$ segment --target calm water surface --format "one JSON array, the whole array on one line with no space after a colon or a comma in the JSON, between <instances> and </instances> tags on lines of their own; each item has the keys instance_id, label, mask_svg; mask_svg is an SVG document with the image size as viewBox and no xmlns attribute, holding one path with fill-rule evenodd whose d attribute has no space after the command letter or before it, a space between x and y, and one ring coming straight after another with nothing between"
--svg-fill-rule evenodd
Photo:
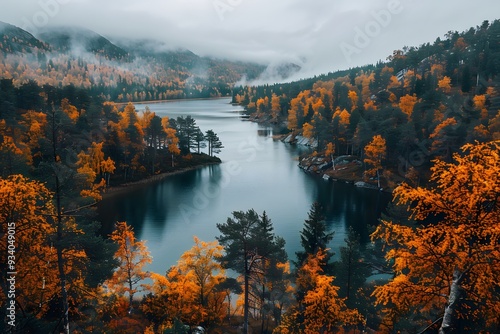
<instances>
[{"instance_id":1,"label":"calm water surface","mask_svg":"<svg viewBox=\"0 0 500 334\"><path fill-rule=\"evenodd\" d=\"M272 139L273 129L248 121L241 115L242 107L230 105L229 99L218 99L157 103L148 106L158 115L173 117L191 115L203 132L212 129L219 135L224 147L219 156L224 163L206 167L169 177L157 183L144 185L125 193L116 194L100 203L99 217L106 227L118 221L126 221L134 227L137 237L146 241L154 261L147 270L163 273L178 260L182 253L192 247L194 235L205 241L213 241L219 234L216 223L224 223L233 211L247 210L252 208L261 213L265 210L273 222L276 234L285 238L287 252L294 260L294 252L300 249L300 232L312 203L317 200L326 208L327 224L336 233L330 247L335 250L343 244L346 228L351 225L361 234L363 243L368 241L367 224L374 224L390 199L389 195L366 189L358 189L349 184L329 182L305 173L297 167L299 154L308 149L291 146ZM138 110L144 109L145 105L137 105Z\"/></svg>"}]
</instances>

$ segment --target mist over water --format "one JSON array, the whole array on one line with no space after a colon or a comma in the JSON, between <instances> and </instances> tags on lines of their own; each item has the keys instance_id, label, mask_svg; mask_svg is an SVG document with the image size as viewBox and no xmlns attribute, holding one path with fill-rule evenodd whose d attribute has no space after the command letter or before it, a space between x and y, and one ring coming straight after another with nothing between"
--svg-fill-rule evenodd
<instances>
[{"instance_id":1,"label":"mist over water","mask_svg":"<svg viewBox=\"0 0 500 334\"><path fill-rule=\"evenodd\" d=\"M103 201L99 208L99 217L108 229L117 221L126 221L134 227L137 238L147 240L147 245L153 257L153 262L147 270L163 273L178 260L181 254L192 247L194 234L204 241L214 240L219 234L216 224L225 222L233 211L244 211L253 208L260 214L265 210L273 222L276 234L285 238L287 251L291 259L295 259L295 251L300 250L300 231L312 203L317 200L325 207L328 227L336 233L330 247L335 250L344 243L346 227L351 226L360 233L363 243L368 241L367 225L376 224L380 211L384 209L391 196L376 191L356 188L349 184L328 182L304 172L297 167L299 154L308 148L290 146L274 140L272 128L247 121L241 114L243 108L229 104L229 99L172 102L149 104L150 109L159 115L173 117L191 115L203 132L212 128L218 135L225 147L219 155L223 163L168 177L160 182L143 185L133 189L129 192L117 194ZM137 110L145 109L145 105L137 105Z\"/></svg>"}]
</instances>

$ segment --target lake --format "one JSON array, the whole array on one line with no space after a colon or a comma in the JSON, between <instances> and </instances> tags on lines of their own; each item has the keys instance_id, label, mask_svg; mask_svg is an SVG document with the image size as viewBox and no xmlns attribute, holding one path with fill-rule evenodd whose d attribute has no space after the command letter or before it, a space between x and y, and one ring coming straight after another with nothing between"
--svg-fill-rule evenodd
<instances>
[{"instance_id":1,"label":"lake","mask_svg":"<svg viewBox=\"0 0 500 334\"><path fill-rule=\"evenodd\" d=\"M159 116L175 117L190 115L194 118L202 131L212 129L217 133L224 146L219 156L224 163L205 167L168 177L158 182L133 187L130 191L115 194L101 202L98 208L99 220L109 227L117 221L126 221L133 226L137 238L145 240L154 259L148 270L164 274L168 268L176 263L181 254L193 246L193 235L204 241L212 241L220 234L215 224L225 222L233 211L246 211L253 208L260 214L265 210L274 225L275 233L286 240L286 249L290 258L295 259L294 252L300 249L300 232L312 203L318 201L325 207L328 228L336 232L330 246L334 251L344 244L346 229L351 225L361 236L362 242L366 243L369 239L367 226L375 224L392 196L375 190L357 188L352 185L339 182L326 181L319 177L304 173L298 166L298 156L309 148L292 146L272 139L273 129L247 120L242 114L243 108L230 104L230 99L214 99L153 103L148 106ZM135 105L138 111L143 110L146 105Z\"/></svg>"}]
</instances>

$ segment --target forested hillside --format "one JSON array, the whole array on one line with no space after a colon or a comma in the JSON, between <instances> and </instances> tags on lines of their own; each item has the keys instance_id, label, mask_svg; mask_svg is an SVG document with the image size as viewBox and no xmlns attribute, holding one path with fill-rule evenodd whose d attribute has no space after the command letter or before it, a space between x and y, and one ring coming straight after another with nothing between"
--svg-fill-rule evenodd
<instances>
[{"instance_id":1,"label":"forested hillside","mask_svg":"<svg viewBox=\"0 0 500 334\"><path fill-rule=\"evenodd\" d=\"M438 157L450 162L452 156L463 144L478 141L483 142L500 138L500 21L486 22L479 26L463 32L450 32L442 39L416 47L407 47L395 51L385 61L372 66L361 67L291 83L260 86L235 88L232 101L243 104L256 121L275 123L283 132L314 139L317 144L316 151L330 160L332 156L353 154L363 161L369 160L367 168L375 174L380 171L390 186L409 178L416 182L422 178L427 179L431 160ZM369 156L367 151L378 146L375 159Z\"/></svg>"},{"instance_id":2,"label":"forested hillside","mask_svg":"<svg viewBox=\"0 0 500 334\"><path fill-rule=\"evenodd\" d=\"M47 84L56 87L72 86L89 90L91 94L109 101L121 102L191 98L202 98L226 96L231 94L232 85L244 77L250 80L258 78L267 67L263 65L201 57L187 50L173 49L161 42L149 40L120 40L116 44L94 32L80 28L69 27L47 28L36 38L28 32L8 24L0 22L0 77L13 80L13 84L17 87L32 79L42 86Z\"/></svg>"},{"instance_id":3,"label":"forested hillside","mask_svg":"<svg viewBox=\"0 0 500 334\"><path fill-rule=\"evenodd\" d=\"M335 173L337 155L360 162L367 181L394 190L395 201L372 231L370 245L360 245L360 235L348 228L336 258L330 248L332 239L321 204L313 203L300 231L300 248L294 255L285 251L285 239L275 234L271 216L251 209L232 211L226 221L206 221L219 229L214 241L203 241L194 236L177 263L162 273L149 272L147 266L152 260L145 240L138 240L131 225L117 221L110 235L103 235L94 208L111 187L183 168L221 162L216 156L224 146L212 129L200 129L192 117L162 118L149 108L138 113L133 103L116 104L124 101L225 95L244 72L251 78L263 70L260 66L200 58L187 50L143 52L147 41L119 46L93 33L77 31L84 43L76 47L69 33L46 33L44 42L11 25L0 25L0 272L1 332L36 333L283 333L498 333L500 326L500 201L500 20L459 33L452 32L430 44L394 51L387 61L291 83L234 89L233 102L243 104L254 120L271 123L291 138L304 137L317 147L312 155L328 168L324 173ZM285 66L282 71L293 71L295 66Z\"/></svg>"}]
</instances>

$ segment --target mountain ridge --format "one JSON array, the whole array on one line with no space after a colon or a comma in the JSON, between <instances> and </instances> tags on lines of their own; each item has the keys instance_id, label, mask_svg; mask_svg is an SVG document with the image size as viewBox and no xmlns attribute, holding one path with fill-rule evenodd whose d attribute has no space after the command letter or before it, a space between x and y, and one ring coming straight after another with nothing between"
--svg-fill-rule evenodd
<instances>
[{"instance_id":1,"label":"mountain ridge","mask_svg":"<svg viewBox=\"0 0 500 334\"><path fill-rule=\"evenodd\" d=\"M267 79L271 79L269 73L274 73L279 80L284 80L299 70L300 66L290 63L265 65L256 63L203 56L198 55L187 49L170 47L166 43L152 39L110 39L86 28L70 26L57 26L43 29L35 36L27 31L4 22L0 22L0 37L3 42L0 46L0 55L20 58L11 62L12 67L21 62L38 62L38 64L27 64L31 72L38 72L37 67L42 69L42 75L17 73L17 85L28 80L36 80L42 84L51 82L47 78L52 70L63 71L65 80L60 80L64 86L70 81L77 86L93 85L92 80L85 84L86 70L89 64L102 67L100 73L112 71L103 67L106 62L111 66L124 68L133 75L130 80L143 85L153 77L161 81L170 81L172 87L163 93L169 95L192 97L192 91L199 91L194 95L213 96L229 95L231 86L243 79L248 80L255 80L264 74ZM111 85L118 86L117 77L110 77ZM78 66L85 68L79 73L68 73L72 70L78 70ZM27 59L27 55L37 55L37 59ZM82 77L76 80L67 75ZM145 67L149 67L150 73L145 73ZM185 84L191 84L191 88L185 89ZM95 84L106 80L100 78ZM141 77L147 76L149 78L134 78L134 76ZM0 75L5 76L5 69ZM177 86L181 86L182 94ZM126 75L118 74L119 78ZM77 65L71 65L74 60ZM4 62L4 67L10 66Z\"/></svg>"}]
</instances>

